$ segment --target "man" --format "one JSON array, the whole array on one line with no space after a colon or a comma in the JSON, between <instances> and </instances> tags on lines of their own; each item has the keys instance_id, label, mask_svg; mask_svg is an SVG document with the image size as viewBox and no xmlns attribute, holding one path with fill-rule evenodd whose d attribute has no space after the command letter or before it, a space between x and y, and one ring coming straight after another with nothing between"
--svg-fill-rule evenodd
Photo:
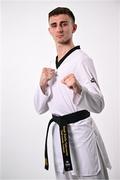
<instances>
[{"instance_id":1,"label":"man","mask_svg":"<svg viewBox=\"0 0 120 180\"><path fill-rule=\"evenodd\" d=\"M47 139L49 127L52 122L54 122L53 129L53 140L54 160L56 176L57 179L108 179L107 168L111 168L111 167L103 142L98 130L89 112L99 113L103 110L104 106L104 100L99 87L95 70L93 62L80 48L80 46L75 46L72 39L77 27L75 23L75 19L74 15L70 9L62 7L58 7L49 13L48 22L49 20L49 31L53 38L55 42L57 54L56 61L56 69L48 68L43 68L42 73L40 79L39 85L36 90L34 98L34 102L36 110L40 113L44 113L49 110L52 114L52 118L48 126L45 145L45 168L48 170L49 166L47 148Z\"/></svg>"}]
</instances>

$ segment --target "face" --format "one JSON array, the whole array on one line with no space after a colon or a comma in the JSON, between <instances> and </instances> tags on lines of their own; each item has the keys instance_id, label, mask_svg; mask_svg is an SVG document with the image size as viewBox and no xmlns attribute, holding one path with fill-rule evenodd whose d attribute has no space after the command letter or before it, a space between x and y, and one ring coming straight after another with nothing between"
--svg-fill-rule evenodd
<instances>
[{"instance_id":1,"label":"face","mask_svg":"<svg viewBox=\"0 0 120 180\"><path fill-rule=\"evenodd\" d=\"M61 14L59 15L51 16L49 20L49 31L56 43L61 44L67 44L72 40L72 36L75 31L76 31L77 25L73 23L72 19L67 15L65 14Z\"/></svg>"}]
</instances>

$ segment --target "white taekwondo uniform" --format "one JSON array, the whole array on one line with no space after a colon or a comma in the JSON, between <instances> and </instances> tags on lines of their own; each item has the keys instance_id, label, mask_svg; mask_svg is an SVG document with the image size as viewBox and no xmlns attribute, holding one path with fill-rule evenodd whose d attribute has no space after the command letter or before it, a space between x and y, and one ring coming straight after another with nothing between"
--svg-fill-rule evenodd
<instances>
[{"instance_id":1,"label":"white taekwondo uniform","mask_svg":"<svg viewBox=\"0 0 120 180\"><path fill-rule=\"evenodd\" d=\"M103 110L104 106L104 100L99 87L97 79L96 73L93 62L80 48L79 46L76 46L67 53L60 61L59 67L56 71L56 77L50 81L46 94L43 94L42 90L40 89L39 84L35 92L34 101L35 107L37 112L41 114L49 110L53 114L59 116L65 115L71 113L82 110L86 110L95 113L99 113ZM96 176L100 172L101 168L101 158L104 163L104 167L111 168L111 167L105 147L99 132L91 116L90 117L75 123L71 125L71 124L68 125L69 141L73 170L71 171L72 175L81 177L88 176ZM61 149L60 137L59 130L59 126L54 122L53 129L53 147L55 167L55 171L59 173L64 173L63 161ZM64 77L72 72L82 87L82 92L80 95L74 93L72 89L70 89L65 85L61 81Z\"/></svg>"}]
</instances>

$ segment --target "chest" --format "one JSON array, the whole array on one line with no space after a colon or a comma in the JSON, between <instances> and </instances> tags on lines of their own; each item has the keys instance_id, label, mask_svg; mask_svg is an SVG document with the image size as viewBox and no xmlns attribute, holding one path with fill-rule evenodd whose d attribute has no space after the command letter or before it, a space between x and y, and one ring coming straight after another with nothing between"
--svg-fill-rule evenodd
<instances>
[{"instance_id":1,"label":"chest","mask_svg":"<svg viewBox=\"0 0 120 180\"><path fill-rule=\"evenodd\" d=\"M68 58L60 65L58 69L56 69L57 80L63 79L64 77L70 74L74 74L77 78L79 75L79 73L77 69L77 64L78 64L76 60L73 58L75 57L71 58Z\"/></svg>"}]
</instances>

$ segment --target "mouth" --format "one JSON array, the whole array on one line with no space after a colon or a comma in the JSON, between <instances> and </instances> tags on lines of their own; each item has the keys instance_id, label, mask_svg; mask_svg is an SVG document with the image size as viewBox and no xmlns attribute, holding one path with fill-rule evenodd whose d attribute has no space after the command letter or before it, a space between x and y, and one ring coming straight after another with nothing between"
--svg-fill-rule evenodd
<instances>
[{"instance_id":1,"label":"mouth","mask_svg":"<svg viewBox=\"0 0 120 180\"><path fill-rule=\"evenodd\" d=\"M61 38L65 35L58 35L55 37L60 38Z\"/></svg>"}]
</instances>

